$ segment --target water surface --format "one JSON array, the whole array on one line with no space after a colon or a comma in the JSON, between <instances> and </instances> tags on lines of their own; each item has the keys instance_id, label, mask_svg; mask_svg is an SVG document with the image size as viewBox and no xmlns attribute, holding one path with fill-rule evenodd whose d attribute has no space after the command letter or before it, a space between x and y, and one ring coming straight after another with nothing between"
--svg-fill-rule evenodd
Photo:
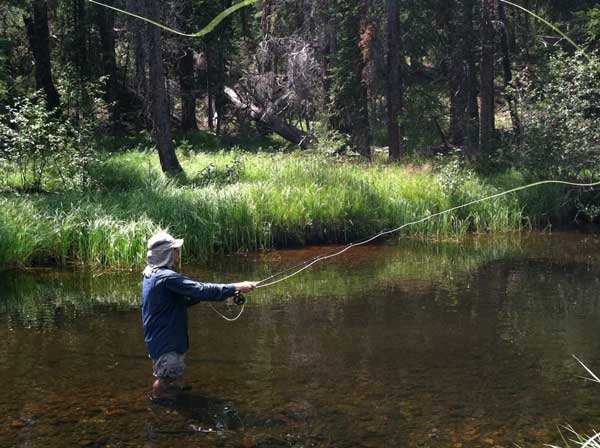
<instances>
[{"instance_id":1,"label":"water surface","mask_svg":"<svg viewBox=\"0 0 600 448\"><path fill-rule=\"evenodd\" d=\"M358 248L278 285L253 293L242 317L235 323L224 322L205 303L192 308L190 315L190 348L186 377L193 390L172 408L150 404L151 367L143 343L139 303L140 277L138 273L94 273L45 270L0 273L0 375L4 384L0 399L0 446L26 447L107 446L336 447L414 447L540 446L544 443L562 443L557 425L570 424L581 432L588 432L600 422L600 386L580 379L585 373L572 357L572 353L600 372L600 322L598 308L600 239L594 235L558 234L476 238L461 242L419 242L411 241ZM208 266L183 266L184 273L207 282L257 279L333 248L313 248L225 258ZM235 306L220 305L219 310L232 316L238 312Z\"/></svg>"}]
</instances>

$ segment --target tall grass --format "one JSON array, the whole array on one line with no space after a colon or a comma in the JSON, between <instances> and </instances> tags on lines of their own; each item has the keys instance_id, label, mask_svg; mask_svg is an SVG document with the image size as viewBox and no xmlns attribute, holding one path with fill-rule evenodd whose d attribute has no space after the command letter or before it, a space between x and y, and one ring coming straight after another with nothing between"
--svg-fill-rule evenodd
<instances>
[{"instance_id":1,"label":"tall grass","mask_svg":"<svg viewBox=\"0 0 600 448\"><path fill-rule=\"evenodd\" d=\"M156 156L145 152L134 152L113 156L94 169L95 191L37 195L22 195L7 193L0 197L0 266L49 262L59 264L79 263L106 266L132 267L142 265L145 257L145 241L155 230L164 229L186 239L184 254L190 260L205 260L217 254L310 244L350 242L501 190L478 179L471 179L450 190L445 189L431 172L410 170L401 166L378 164L368 166L339 161L316 154L243 154L234 151L209 154L188 154L181 158L187 174L187 179L166 180L161 174ZM504 197L406 228L402 233L427 237L458 237L470 231L493 232L520 229L525 206L521 197ZM233 180L217 175L230 169L234 160L238 160L238 172Z\"/></svg>"}]
</instances>

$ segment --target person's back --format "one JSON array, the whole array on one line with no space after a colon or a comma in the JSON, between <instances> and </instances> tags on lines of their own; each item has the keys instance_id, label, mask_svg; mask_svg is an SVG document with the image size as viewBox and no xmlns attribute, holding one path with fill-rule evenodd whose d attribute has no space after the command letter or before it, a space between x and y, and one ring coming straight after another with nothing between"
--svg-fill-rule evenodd
<instances>
[{"instance_id":1,"label":"person's back","mask_svg":"<svg viewBox=\"0 0 600 448\"><path fill-rule=\"evenodd\" d=\"M170 269L160 268L149 277L144 277L142 291L142 314L144 330L144 339L147 345L149 354L152 359L158 359L161 354L173 351L181 353L185 353L189 349L187 314L187 305L185 299L167 286L170 280L177 278L178 274Z\"/></svg>"}]
</instances>

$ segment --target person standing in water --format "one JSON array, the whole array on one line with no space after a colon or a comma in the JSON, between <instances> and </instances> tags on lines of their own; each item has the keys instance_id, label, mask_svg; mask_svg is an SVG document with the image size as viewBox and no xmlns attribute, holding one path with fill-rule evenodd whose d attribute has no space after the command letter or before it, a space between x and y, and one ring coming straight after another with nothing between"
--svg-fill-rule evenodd
<instances>
[{"instance_id":1,"label":"person standing in water","mask_svg":"<svg viewBox=\"0 0 600 448\"><path fill-rule=\"evenodd\" d=\"M183 377L185 366L185 355L189 348L187 308L202 301L223 301L239 292L248 293L256 288L256 283L248 281L230 284L215 284L195 282L174 270L180 260L183 240L174 238L167 233L159 232L148 240L147 264L143 273L142 304L142 313L144 332L144 338L153 366L153 374L155 378L152 389L152 398L162 400L174 399L183 387Z\"/></svg>"}]
</instances>

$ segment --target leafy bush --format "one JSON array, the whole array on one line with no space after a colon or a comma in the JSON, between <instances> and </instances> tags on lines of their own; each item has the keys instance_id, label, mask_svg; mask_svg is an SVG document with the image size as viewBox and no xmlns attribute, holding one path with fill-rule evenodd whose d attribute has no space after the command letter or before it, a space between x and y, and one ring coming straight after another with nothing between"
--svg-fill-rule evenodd
<instances>
[{"instance_id":1,"label":"leafy bush","mask_svg":"<svg viewBox=\"0 0 600 448\"><path fill-rule=\"evenodd\" d=\"M21 188L28 191L39 191L43 189L45 181L52 179L59 179L65 189L87 183L87 169L92 159L91 143L90 133L84 128L77 128L61 116L59 112L51 112L47 110L42 95L34 94L33 96L20 98L14 105L6 107L6 112L0 120L0 167L7 171L12 169L17 171L20 178Z\"/></svg>"},{"instance_id":2,"label":"leafy bush","mask_svg":"<svg viewBox=\"0 0 600 448\"><path fill-rule=\"evenodd\" d=\"M448 155L438 156L436 160L435 169L437 175L437 179L443 190L449 193L453 193L467 182L473 180L475 177L475 172L468 167L465 158L460 150L456 150Z\"/></svg>"},{"instance_id":3,"label":"leafy bush","mask_svg":"<svg viewBox=\"0 0 600 448\"><path fill-rule=\"evenodd\" d=\"M524 137L521 143L513 148L509 155L516 165L527 168L530 172L542 176L549 177L577 179L593 177L600 173L600 60L596 54L589 60L582 55L570 56L561 53L551 58L546 73L538 80L529 84L523 96L524 109L523 114Z\"/></svg>"},{"instance_id":4,"label":"leafy bush","mask_svg":"<svg viewBox=\"0 0 600 448\"><path fill-rule=\"evenodd\" d=\"M217 167L214 163L210 163L196 175L192 181L193 186L204 187L211 185L222 186L237 183L240 179L244 171L244 164L243 160L239 158L235 158L231 163L222 168Z\"/></svg>"}]
</instances>

